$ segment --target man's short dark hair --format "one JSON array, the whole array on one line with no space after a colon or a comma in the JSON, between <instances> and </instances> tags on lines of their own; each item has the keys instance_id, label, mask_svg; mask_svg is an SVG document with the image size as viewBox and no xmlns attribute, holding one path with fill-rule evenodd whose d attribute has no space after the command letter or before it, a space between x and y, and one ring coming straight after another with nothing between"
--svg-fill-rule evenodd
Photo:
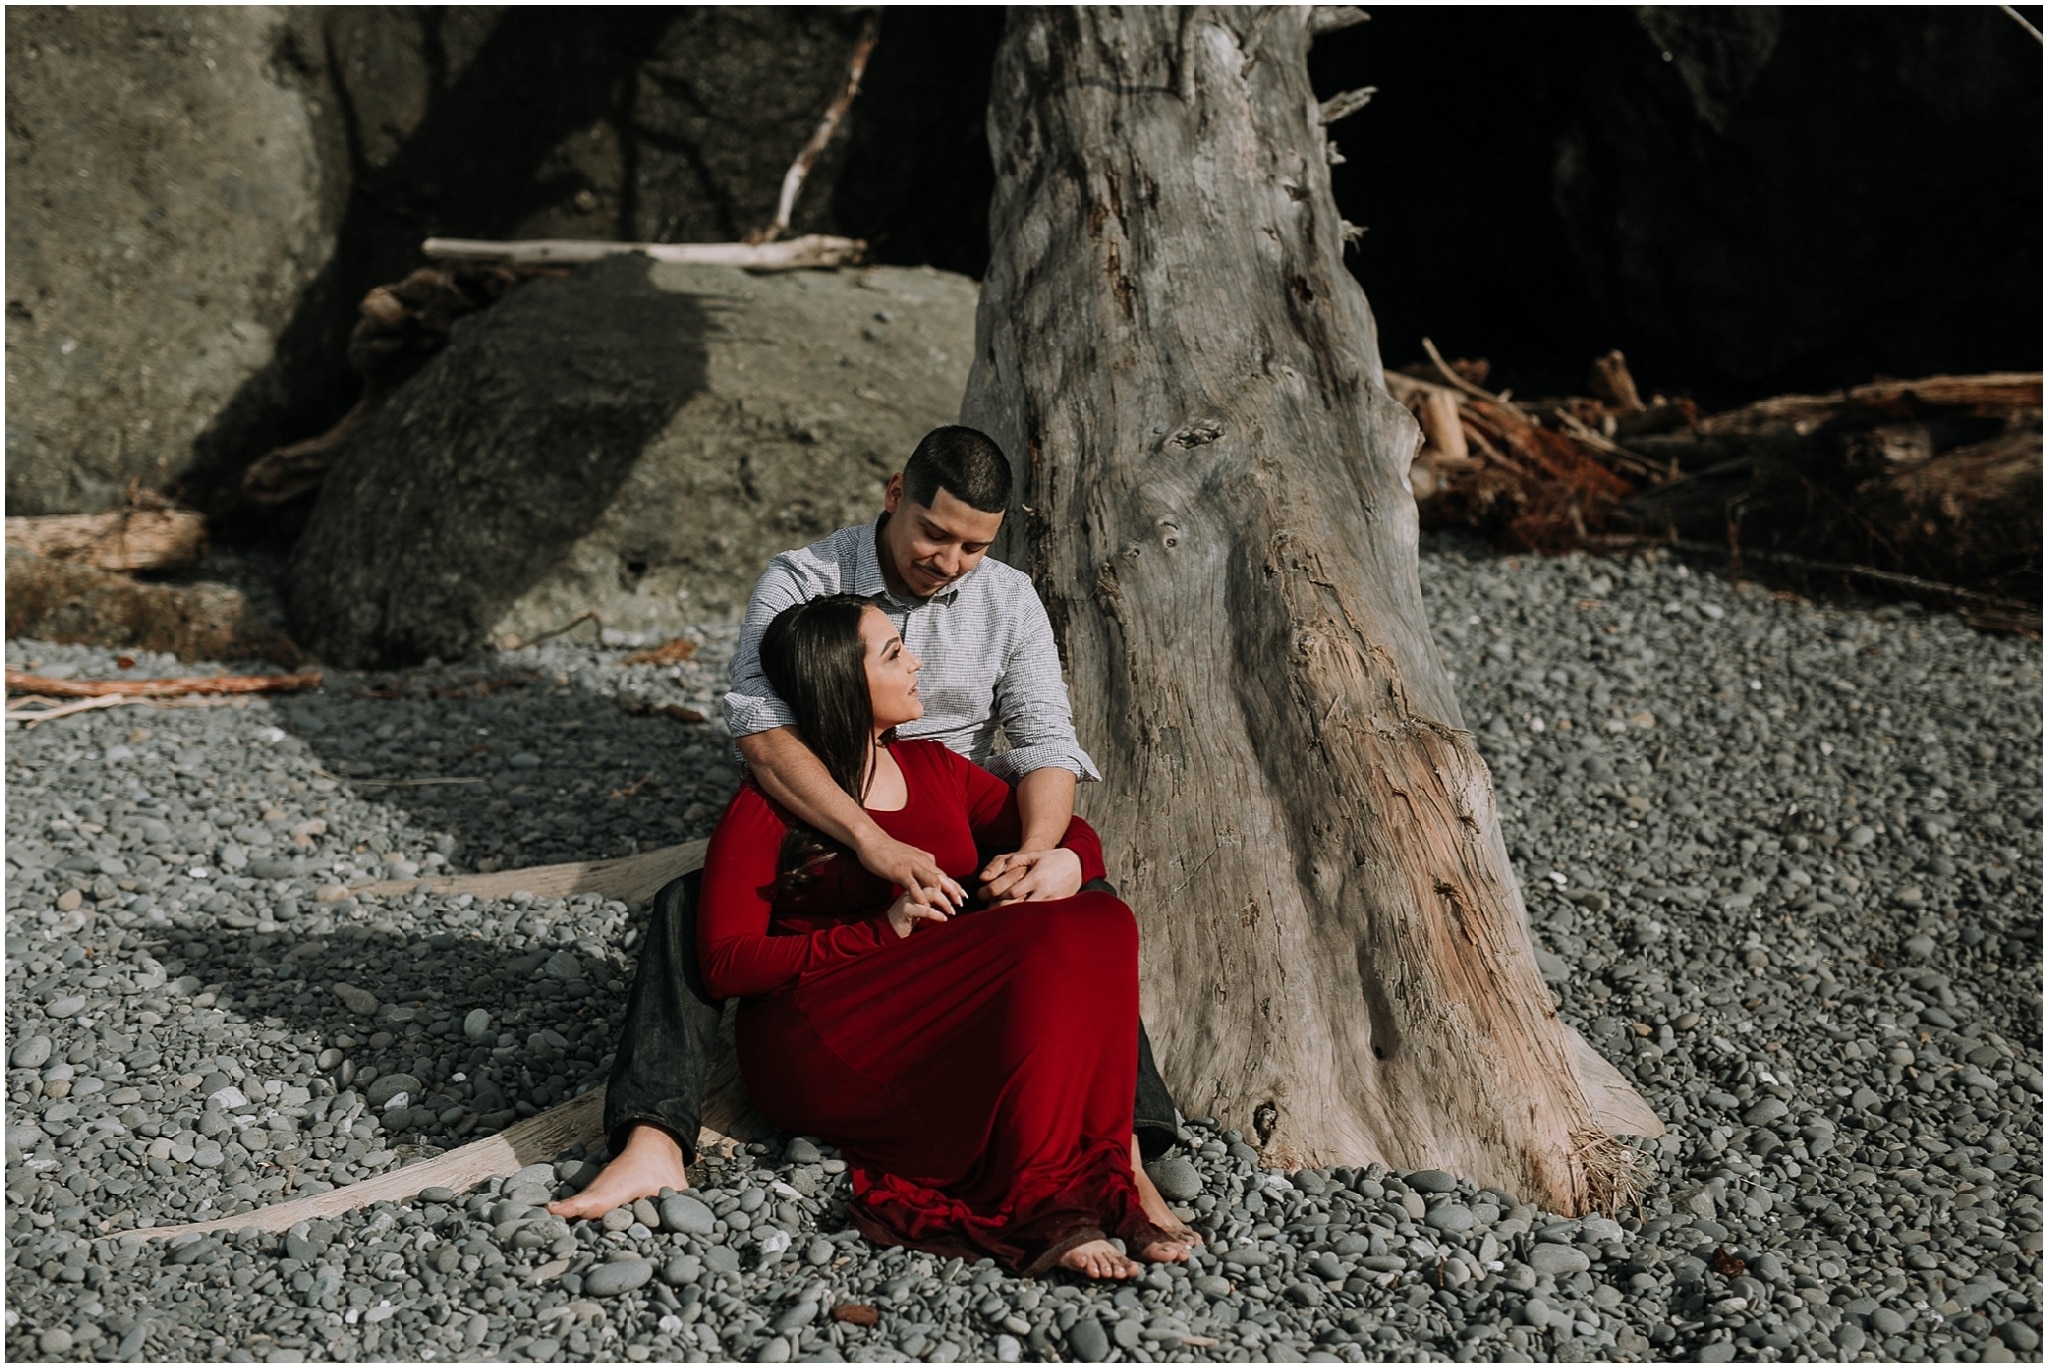
<instances>
[{"instance_id":1,"label":"man's short dark hair","mask_svg":"<svg viewBox=\"0 0 2048 1368\"><path fill-rule=\"evenodd\" d=\"M968 427L955 425L936 428L922 439L903 469L905 493L911 502L930 508L941 489L980 512L1001 514L1007 510L1012 490L1011 466L1000 447L989 436Z\"/></svg>"}]
</instances>

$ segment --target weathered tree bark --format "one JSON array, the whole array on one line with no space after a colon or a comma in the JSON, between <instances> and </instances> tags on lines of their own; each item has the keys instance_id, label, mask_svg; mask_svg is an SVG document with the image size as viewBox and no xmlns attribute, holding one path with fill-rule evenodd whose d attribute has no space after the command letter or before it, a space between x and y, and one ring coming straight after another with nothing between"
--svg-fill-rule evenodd
<instances>
[{"instance_id":1,"label":"weathered tree bark","mask_svg":"<svg viewBox=\"0 0 2048 1368\"><path fill-rule=\"evenodd\" d=\"M1662 1127L1615 1073L1578 1048L1537 972L1489 784L1424 620L1409 468L1417 425L1385 392L1369 307L1347 270L1306 56L1312 19L1307 9L1132 8L1014 11L997 61L989 129L998 178L965 421L992 433L1019 462L1025 512L1005 549L1040 585L1065 653L1082 733L1108 778L1087 796L1144 933L1143 998L1166 1075L1189 1112L1215 1112L1284 1166L1368 1162L1443 1168L1570 1213L1611 1202L1627 1155L1610 1130L1655 1134Z\"/></svg>"}]
</instances>

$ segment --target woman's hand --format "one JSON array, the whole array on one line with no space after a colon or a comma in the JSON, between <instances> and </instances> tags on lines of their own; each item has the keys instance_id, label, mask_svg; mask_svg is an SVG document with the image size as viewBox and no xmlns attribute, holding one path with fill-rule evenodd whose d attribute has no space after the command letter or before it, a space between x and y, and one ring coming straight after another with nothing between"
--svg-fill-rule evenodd
<instances>
[{"instance_id":1,"label":"woman's hand","mask_svg":"<svg viewBox=\"0 0 2048 1368\"><path fill-rule=\"evenodd\" d=\"M1024 851L998 856L981 871L982 895L990 906L1001 906L1020 902L1056 900L1071 897L1079 892L1082 884L1082 865L1079 855L1062 848Z\"/></svg>"},{"instance_id":2,"label":"woman's hand","mask_svg":"<svg viewBox=\"0 0 2048 1368\"><path fill-rule=\"evenodd\" d=\"M911 892L905 892L888 909L887 916L891 926L899 938L907 937L918 921L944 922L949 919L949 912L942 906L931 906Z\"/></svg>"}]
</instances>

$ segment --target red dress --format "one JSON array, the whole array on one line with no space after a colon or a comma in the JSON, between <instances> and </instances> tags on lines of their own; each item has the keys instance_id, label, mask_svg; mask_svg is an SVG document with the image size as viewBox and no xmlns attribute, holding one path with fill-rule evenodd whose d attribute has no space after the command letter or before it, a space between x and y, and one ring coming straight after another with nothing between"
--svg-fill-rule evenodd
<instances>
[{"instance_id":1,"label":"red dress","mask_svg":"<svg viewBox=\"0 0 2048 1368\"><path fill-rule=\"evenodd\" d=\"M1129 1161L1138 1016L1136 927L1128 907L1106 893L971 911L897 938L885 915L897 892L842 855L794 894L775 891L788 815L749 783L734 798L710 840L698 924L700 964L711 993L742 998L736 1034L741 1071L755 1104L776 1125L839 1145L852 1170L854 1221L868 1239L972 1259L988 1255L1015 1271L1040 1273L1075 1243L1110 1232L1139 1243L1159 1235L1141 1216ZM1011 788L936 742L904 741L892 747L909 791L902 811L870 813L889 835L928 850L951 877L970 886L984 849L1014 850L1021 828ZM1076 818L1061 844L1082 858L1084 880L1103 875L1099 840Z\"/></svg>"}]
</instances>

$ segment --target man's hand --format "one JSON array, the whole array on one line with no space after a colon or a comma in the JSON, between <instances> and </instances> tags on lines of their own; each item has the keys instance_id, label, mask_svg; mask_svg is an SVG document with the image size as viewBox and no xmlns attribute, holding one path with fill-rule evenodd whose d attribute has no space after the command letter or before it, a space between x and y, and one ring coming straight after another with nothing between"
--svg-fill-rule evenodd
<instances>
[{"instance_id":1,"label":"man's hand","mask_svg":"<svg viewBox=\"0 0 2048 1368\"><path fill-rule=\"evenodd\" d=\"M1083 882L1080 856L1071 851L1055 848L1017 852L996 857L981 871L982 895L989 904L998 906L1031 901L1048 901L1072 897L1080 891Z\"/></svg>"},{"instance_id":2,"label":"man's hand","mask_svg":"<svg viewBox=\"0 0 2048 1368\"><path fill-rule=\"evenodd\" d=\"M889 837L876 826L870 839L855 846L855 852L863 865L871 874L901 889L915 901L933 907L947 906L958 908L968 900L965 889L943 871L928 852Z\"/></svg>"}]
</instances>

